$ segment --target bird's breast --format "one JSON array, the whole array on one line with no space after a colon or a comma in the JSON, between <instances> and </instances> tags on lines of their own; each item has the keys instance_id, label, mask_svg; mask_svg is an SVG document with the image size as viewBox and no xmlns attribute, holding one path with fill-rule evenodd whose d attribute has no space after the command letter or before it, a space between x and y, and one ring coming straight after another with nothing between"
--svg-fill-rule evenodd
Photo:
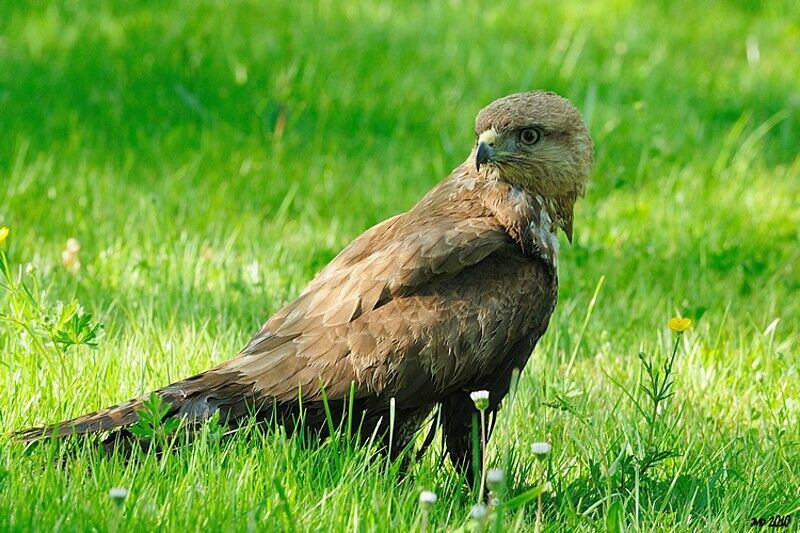
<instances>
[{"instance_id":1,"label":"bird's breast","mask_svg":"<svg viewBox=\"0 0 800 533\"><path fill-rule=\"evenodd\" d=\"M557 269L558 261L559 243L556 232L556 227L553 219L547 207L547 203L538 195L535 199L535 204L534 209L538 208L538 216L531 219L529 223L528 234L535 250L544 261Z\"/></svg>"},{"instance_id":2,"label":"bird's breast","mask_svg":"<svg viewBox=\"0 0 800 533\"><path fill-rule=\"evenodd\" d=\"M559 245L553 205L540 195L532 195L519 187L499 182L493 195L488 197L493 199L488 205L499 222L505 227L507 232L520 247L522 252L527 256L542 260L549 266L553 268L557 268Z\"/></svg>"}]
</instances>

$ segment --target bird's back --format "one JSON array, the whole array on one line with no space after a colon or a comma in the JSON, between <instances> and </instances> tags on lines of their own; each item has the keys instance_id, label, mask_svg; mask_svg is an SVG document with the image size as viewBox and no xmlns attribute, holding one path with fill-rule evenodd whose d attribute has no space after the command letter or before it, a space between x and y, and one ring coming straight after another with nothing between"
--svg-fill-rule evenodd
<instances>
[{"instance_id":1,"label":"bird's back","mask_svg":"<svg viewBox=\"0 0 800 533\"><path fill-rule=\"evenodd\" d=\"M556 269L542 250L553 244L539 242L538 224L546 220L541 204L505 183L480 181L461 167L409 211L377 225L358 237L315 277L299 297L277 312L237 357L215 371L236 374L238 382L251 382L257 395L282 402L293 402L300 394L306 402L319 401L324 393L329 399L345 396L354 381L358 397L394 397L398 402L431 403L452 390L480 380L522 338L542 335L556 300Z\"/></svg>"}]
</instances>

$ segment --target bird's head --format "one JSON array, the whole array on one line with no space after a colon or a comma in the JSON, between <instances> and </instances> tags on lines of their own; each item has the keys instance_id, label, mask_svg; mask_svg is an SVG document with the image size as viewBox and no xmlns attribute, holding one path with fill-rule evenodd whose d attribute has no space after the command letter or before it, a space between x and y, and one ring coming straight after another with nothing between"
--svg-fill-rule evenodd
<instances>
[{"instance_id":1,"label":"bird's head","mask_svg":"<svg viewBox=\"0 0 800 533\"><path fill-rule=\"evenodd\" d=\"M476 143L469 160L479 174L508 182L544 199L554 207L557 222L571 240L574 202L584 193L592 166L592 140L580 114L569 101L553 93L537 91L513 94L497 100L480 111L476 119Z\"/></svg>"}]
</instances>

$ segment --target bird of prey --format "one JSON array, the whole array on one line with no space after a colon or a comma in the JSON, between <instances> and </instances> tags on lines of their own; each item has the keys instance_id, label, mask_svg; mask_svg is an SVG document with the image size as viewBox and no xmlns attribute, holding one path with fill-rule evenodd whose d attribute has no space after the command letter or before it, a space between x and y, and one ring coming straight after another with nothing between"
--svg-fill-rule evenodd
<instances>
[{"instance_id":1,"label":"bird of prey","mask_svg":"<svg viewBox=\"0 0 800 533\"><path fill-rule=\"evenodd\" d=\"M522 369L546 329L557 300L558 229L572 239L574 202L584 194L592 164L592 140L579 113L569 101L550 92L516 93L497 100L478 112L475 125L476 141L467 159L409 210L368 229L342 250L295 299L274 314L237 356L205 372L154 391L168 408L165 418L177 418L191 424L218 414L231 427L251 417L287 426L301 417L306 426L326 432L326 410L341 414L352 409L364 435L387 435L391 412L394 425L391 454L396 455L413 441L420 426L438 405L445 448L453 464L471 478L473 404L470 391L489 390L489 413L495 412L509 388L513 369ZM111 431L119 433L136 422L146 396L64 422L17 433L25 441Z\"/></svg>"}]
</instances>

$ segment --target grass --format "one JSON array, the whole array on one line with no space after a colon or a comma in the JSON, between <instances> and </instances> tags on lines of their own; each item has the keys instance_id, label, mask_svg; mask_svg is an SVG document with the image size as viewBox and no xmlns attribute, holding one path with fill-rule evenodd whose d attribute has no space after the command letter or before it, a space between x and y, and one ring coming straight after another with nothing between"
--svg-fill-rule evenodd
<instances>
[{"instance_id":1,"label":"grass","mask_svg":"<svg viewBox=\"0 0 800 533\"><path fill-rule=\"evenodd\" d=\"M23 265L36 266L38 309L22 293L0 290L0 312L40 329L30 334L8 320L0 322L0 432L60 419L126 399L208 367L236 353L268 315L297 294L318 269L365 228L409 207L468 154L475 112L495 97L526 88L546 88L568 96L583 111L597 145L593 183L577 210L575 243L562 245L560 301L550 327L521 376L515 402L501 411L500 427L489 445L489 466L504 468L509 499L550 481L541 503L543 530L742 530L754 519L789 514L800 522L800 268L800 157L800 94L797 83L800 12L795 2L556 2L339 3L177 2L8 1L0 12L0 224L11 229L5 248L12 271L32 286ZM53 444L27 450L3 437L0 441L0 530L411 530L420 525L419 492L433 489L440 497L428 514L432 531L464 526L474 499L450 468L438 468L438 451L429 452L406 477L339 435L315 446L276 431L219 441L209 429L196 445L160 456L143 454L128 462L79 445L67 462ZM95 349L79 344L36 345L57 322L58 302L79 302L103 327ZM694 328L681 337L671 374L671 395L654 410L644 363L662 371L675 340L664 324L677 312L694 319ZM535 499L501 516L504 528L536 528ZM60 256L69 237L81 241L79 272L65 270ZM553 444L547 461L536 461L528 446L538 440ZM114 486L131 491L121 506L108 496Z\"/></svg>"}]
</instances>

